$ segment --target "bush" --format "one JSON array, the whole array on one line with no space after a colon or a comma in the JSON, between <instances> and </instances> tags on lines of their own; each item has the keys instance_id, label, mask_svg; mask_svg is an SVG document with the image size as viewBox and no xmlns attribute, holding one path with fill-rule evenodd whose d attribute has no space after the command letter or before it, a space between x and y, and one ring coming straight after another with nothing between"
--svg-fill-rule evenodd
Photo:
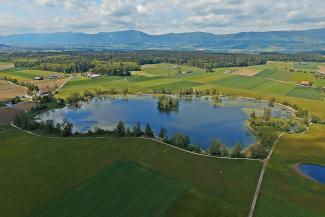
<instances>
[{"instance_id":1,"label":"bush","mask_svg":"<svg viewBox=\"0 0 325 217\"><path fill-rule=\"evenodd\" d=\"M211 144L208 148L207 153L212 156L227 156L229 155L229 151L227 147L223 144L219 141L221 140L214 139Z\"/></svg>"},{"instance_id":2,"label":"bush","mask_svg":"<svg viewBox=\"0 0 325 217\"><path fill-rule=\"evenodd\" d=\"M264 145L259 144L255 144L253 145L249 148L250 156L251 158L256 159L265 159L267 156L267 152L263 146Z\"/></svg>"},{"instance_id":3,"label":"bush","mask_svg":"<svg viewBox=\"0 0 325 217\"><path fill-rule=\"evenodd\" d=\"M230 152L230 156L233 158L239 158L243 157L242 153L241 152L241 148L240 144L236 144L232 149Z\"/></svg>"}]
</instances>

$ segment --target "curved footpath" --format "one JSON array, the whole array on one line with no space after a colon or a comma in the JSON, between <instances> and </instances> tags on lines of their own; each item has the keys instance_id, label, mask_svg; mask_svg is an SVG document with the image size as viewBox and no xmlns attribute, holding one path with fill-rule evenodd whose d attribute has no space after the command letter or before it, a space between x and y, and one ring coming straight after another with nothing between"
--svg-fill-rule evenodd
<instances>
[{"instance_id":1,"label":"curved footpath","mask_svg":"<svg viewBox=\"0 0 325 217\"><path fill-rule=\"evenodd\" d=\"M264 161L259 159L243 158L238 158L224 157L212 156L199 153L192 152L172 145L159 140L154 138L136 137L131 137L129 138L142 139L154 141L159 143L184 152L194 155L211 158L227 159L232 160L242 160L257 161L262 162ZM25 132L31 135L48 138L55 139L69 139L78 138L76 137L70 137L66 138L54 136L48 136L42 135L26 130L23 129L17 126L12 122L11 121L11 126L17 129ZM88 136L90 137L81 137L79 138L96 139L104 139L108 137Z\"/></svg>"}]
</instances>

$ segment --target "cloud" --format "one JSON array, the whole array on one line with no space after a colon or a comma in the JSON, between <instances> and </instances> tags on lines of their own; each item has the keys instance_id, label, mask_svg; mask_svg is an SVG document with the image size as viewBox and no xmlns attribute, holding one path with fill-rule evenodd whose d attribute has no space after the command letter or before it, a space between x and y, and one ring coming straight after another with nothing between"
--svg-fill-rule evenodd
<instances>
[{"instance_id":1,"label":"cloud","mask_svg":"<svg viewBox=\"0 0 325 217\"><path fill-rule=\"evenodd\" d=\"M291 29L325 28L325 17L324 12L325 0L289 0L285 1L271 0L259 1L255 0L150 0L36 0L1 0L0 13L0 34L6 34L26 32L80 31L87 32L112 31L130 29L135 29L155 34L171 32L204 31L215 33L226 33L244 31L292 30Z\"/></svg>"}]
</instances>

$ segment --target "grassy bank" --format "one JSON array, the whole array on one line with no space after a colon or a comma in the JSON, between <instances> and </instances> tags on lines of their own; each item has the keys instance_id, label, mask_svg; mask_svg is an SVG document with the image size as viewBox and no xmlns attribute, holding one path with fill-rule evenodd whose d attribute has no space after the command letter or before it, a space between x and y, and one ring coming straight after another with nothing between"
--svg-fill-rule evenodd
<instances>
[{"instance_id":1,"label":"grassy bank","mask_svg":"<svg viewBox=\"0 0 325 217\"><path fill-rule=\"evenodd\" d=\"M52 139L34 136L14 129L1 132L0 157L1 161L0 168L1 175L0 182L2 189L0 200L1 205L0 216L28 216L32 214L36 216L47 211L47 207L56 207L59 202L59 216L69 213L70 208L81 211L75 215L82 216L82 209L75 209L86 203L92 210L102 210L101 214L110 212L99 205L102 203L91 203L94 197L90 195L83 197L86 201L70 200L65 200L69 194L73 195L77 194L74 189L84 189L83 186L91 192L108 183L101 196L103 204L109 204L112 209L116 209L113 202L106 201L108 189L127 186L129 191L141 193L141 188L136 188L137 185L148 186L148 182L135 177L134 186L116 181L121 177L114 175L114 164L121 160L135 163L137 167L131 169L138 178L142 167L149 171L148 180L152 181L158 178L157 196L161 193L158 186L166 186L162 183L173 182L176 186L172 193L161 197L141 197L133 199L138 203L146 205L136 207L143 216L151 216L152 212L145 212L146 207L156 207L156 204L164 198L165 202L162 208L155 208L155 212L162 216L246 216L248 212L262 163L254 161L220 159L197 156L151 141L138 138L107 138L103 139L87 138ZM119 173L125 181L130 178L129 174L117 169ZM97 177L106 177L107 172L112 180L98 181ZM122 195L118 204L127 203L127 197ZM69 202L74 205L68 206ZM65 212L64 207L68 207Z\"/></svg>"}]
</instances>

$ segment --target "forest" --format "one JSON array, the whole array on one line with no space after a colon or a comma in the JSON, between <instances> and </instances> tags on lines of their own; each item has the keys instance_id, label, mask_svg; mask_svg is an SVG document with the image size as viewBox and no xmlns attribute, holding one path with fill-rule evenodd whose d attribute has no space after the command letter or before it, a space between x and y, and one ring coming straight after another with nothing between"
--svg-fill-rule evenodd
<instances>
[{"instance_id":1,"label":"forest","mask_svg":"<svg viewBox=\"0 0 325 217\"><path fill-rule=\"evenodd\" d=\"M136 71L140 70L142 65L149 64L167 63L174 64L192 66L204 69L208 72L212 72L213 68L226 67L236 67L256 65L266 64L267 61L297 61L320 62L325 62L325 57L319 54L302 53L294 54L268 53L254 54L232 53L193 52L169 51L117 51L105 52L86 51L82 52L42 52L4 53L0 54L0 61L8 61L13 62L16 67L30 67L43 70L70 73L74 73L91 72L99 74L118 76L125 76L130 75L130 71Z\"/></svg>"}]
</instances>

